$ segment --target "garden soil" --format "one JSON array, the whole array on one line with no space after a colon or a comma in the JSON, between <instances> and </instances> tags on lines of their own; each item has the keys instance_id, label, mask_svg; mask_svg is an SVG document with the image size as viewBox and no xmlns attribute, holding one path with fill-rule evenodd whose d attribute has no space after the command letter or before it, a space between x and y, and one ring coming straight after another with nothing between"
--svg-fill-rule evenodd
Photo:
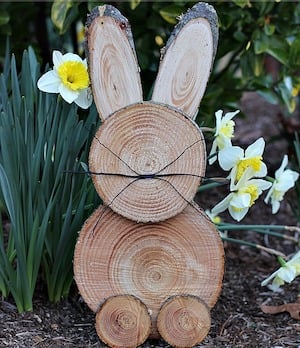
<instances>
[{"instance_id":1,"label":"garden soil","mask_svg":"<svg viewBox=\"0 0 300 348\"><path fill-rule=\"evenodd\" d=\"M278 305L296 302L300 291L300 282L298 278L291 284L285 285L280 293L274 293L266 287L261 287L260 282L278 267L276 257L264 251L246 246L230 243L224 243L226 260L224 280L221 296L212 311L212 325L208 337L197 347L264 348L281 348L300 347L300 320L293 319L288 312L276 314L265 314L261 309L261 305ZM80 347L84 348L95 347L106 347L99 340L94 327L95 315L87 308L74 285L69 298L57 304L49 303L43 285L38 284L34 302L34 312L18 314L12 299L0 299L0 347L12 347L16 348L35 347L39 348ZM245 147L261 136L265 138L267 144L264 158L272 175L280 164L283 154L290 152L288 138L290 133L295 130L299 130L299 114L286 120L277 106L271 105L254 93L248 93L241 99L241 109L246 117L237 120L235 144ZM244 223L266 224L295 225L296 221L288 204L284 202L278 215L272 215L269 207L261 200L251 210ZM298 247L290 241L262 235L250 231L231 232L229 236L241 239L273 249L288 255L296 251ZM224 197L227 191L216 189L208 193L203 193L196 198L203 209L209 209ZM148 340L142 347L171 347L163 341ZM216 176L215 171L209 168L207 176ZM296 311L299 317L300 303ZM296 236L293 232L289 236ZM289 198L294 199L291 193Z\"/></svg>"}]
</instances>

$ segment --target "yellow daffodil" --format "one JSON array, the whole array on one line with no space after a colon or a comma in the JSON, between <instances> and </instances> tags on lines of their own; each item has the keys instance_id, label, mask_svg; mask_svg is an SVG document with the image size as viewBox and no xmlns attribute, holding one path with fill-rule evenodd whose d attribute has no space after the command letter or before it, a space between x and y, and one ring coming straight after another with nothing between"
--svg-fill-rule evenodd
<instances>
[{"instance_id":1,"label":"yellow daffodil","mask_svg":"<svg viewBox=\"0 0 300 348\"><path fill-rule=\"evenodd\" d=\"M262 192L270 187L271 183L265 180L261 179L252 179L252 171L248 168L242 176L236 185L233 186L233 190L220 202L210 211L214 216L219 214L227 209L232 217L237 221L241 221L245 216L250 208L255 202Z\"/></svg>"},{"instance_id":2,"label":"yellow daffodil","mask_svg":"<svg viewBox=\"0 0 300 348\"><path fill-rule=\"evenodd\" d=\"M265 142L263 138L259 138L244 151L243 149L237 146L230 146L225 148L219 152L219 163L222 169L227 170L231 170L229 177L231 180L231 189L242 177L246 170L248 170L252 177L265 177L267 173L267 168L265 164L262 159L263 151L264 153Z\"/></svg>"},{"instance_id":3,"label":"yellow daffodil","mask_svg":"<svg viewBox=\"0 0 300 348\"><path fill-rule=\"evenodd\" d=\"M213 164L217 158L217 151L226 148L227 146L231 146L231 140L234 135L234 130L235 122L231 119L240 111L238 110L233 112L229 112L222 116L223 112L222 110L218 110L215 114L216 120L216 128L214 136L215 138L213 142L209 157L209 164Z\"/></svg>"},{"instance_id":4,"label":"yellow daffodil","mask_svg":"<svg viewBox=\"0 0 300 348\"><path fill-rule=\"evenodd\" d=\"M287 262L283 261L283 265L276 271L267 278L261 283L262 287L267 285L270 289L274 291L278 291L281 285L285 283L291 283L299 274L300 276L300 251L299 251ZM269 285L268 284L272 279L272 284Z\"/></svg>"},{"instance_id":5,"label":"yellow daffodil","mask_svg":"<svg viewBox=\"0 0 300 348\"><path fill-rule=\"evenodd\" d=\"M47 72L39 79L37 84L39 89L42 91L50 93L59 93L66 102L70 103L75 102L79 107L86 109L92 104L92 98L89 86L89 78L86 60L82 60L78 55L71 53L63 54L58 51L53 51L53 70Z\"/></svg>"},{"instance_id":6,"label":"yellow daffodil","mask_svg":"<svg viewBox=\"0 0 300 348\"><path fill-rule=\"evenodd\" d=\"M273 183L264 201L267 203L271 200L272 210L273 214L277 213L280 207L280 202L282 201L285 194L288 190L294 186L299 177L298 173L289 169L285 169L288 163L288 157L289 156L285 155L282 162L280 167L275 173L275 178Z\"/></svg>"},{"instance_id":7,"label":"yellow daffodil","mask_svg":"<svg viewBox=\"0 0 300 348\"><path fill-rule=\"evenodd\" d=\"M210 219L214 224L219 224L223 221L221 219L218 215L212 214L213 213L209 210L205 210L205 212Z\"/></svg>"}]
</instances>

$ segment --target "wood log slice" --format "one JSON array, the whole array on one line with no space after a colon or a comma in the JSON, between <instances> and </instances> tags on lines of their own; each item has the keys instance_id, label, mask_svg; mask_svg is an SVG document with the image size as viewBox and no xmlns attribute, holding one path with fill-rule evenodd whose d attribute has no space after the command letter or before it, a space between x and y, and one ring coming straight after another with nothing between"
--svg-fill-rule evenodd
<instances>
[{"instance_id":1,"label":"wood log slice","mask_svg":"<svg viewBox=\"0 0 300 348\"><path fill-rule=\"evenodd\" d=\"M173 347L192 347L201 342L207 335L210 329L211 322L209 309L205 302L196 296L186 295L170 297L163 305L158 315L157 324L158 329L163 339Z\"/></svg>"},{"instance_id":2,"label":"wood log slice","mask_svg":"<svg viewBox=\"0 0 300 348\"><path fill-rule=\"evenodd\" d=\"M146 306L140 300L133 296L127 295L121 295L117 296L111 297L105 301L96 314L96 330L99 337L102 341L110 347L121 348L127 347L128 348L134 348L142 344L149 336L151 324L151 320Z\"/></svg>"},{"instance_id":3,"label":"wood log slice","mask_svg":"<svg viewBox=\"0 0 300 348\"><path fill-rule=\"evenodd\" d=\"M139 69L129 22L117 9L110 5L103 5L95 8L88 17L87 22L86 36L87 42L87 56L92 89L95 103L100 116L104 120L113 112L123 107L143 100Z\"/></svg>"},{"instance_id":4,"label":"wood log slice","mask_svg":"<svg viewBox=\"0 0 300 348\"><path fill-rule=\"evenodd\" d=\"M127 218L140 222L155 222L164 220L180 213L193 199L205 173L206 159L205 143L202 133L195 123L179 111L169 107L151 102L144 102L129 106L118 111L107 119L100 127L95 136L91 146L89 157L89 166L95 187L103 202L119 214Z\"/></svg>"},{"instance_id":5,"label":"wood log slice","mask_svg":"<svg viewBox=\"0 0 300 348\"><path fill-rule=\"evenodd\" d=\"M218 21L216 12L212 6L206 3L200 2L195 5L181 17L179 22L171 34L165 47L162 51L162 56L158 74L153 91L152 100L173 106L183 111L193 119L197 115L198 107L205 91L212 67L217 48L218 36Z\"/></svg>"},{"instance_id":6,"label":"wood log slice","mask_svg":"<svg viewBox=\"0 0 300 348\"><path fill-rule=\"evenodd\" d=\"M74 261L74 269L75 279L79 290L84 300L93 311L97 312L101 303L107 298L115 295L130 294L142 300L150 311L152 322L150 338L159 338L156 324L157 316L163 302L173 295L191 294L200 297L210 308L215 304L221 290L224 266L224 254L222 241L214 225L202 211L195 206L189 205L182 213L172 218L159 223L150 223L142 224L126 219L115 213L107 207L100 206L86 222L81 231L75 248Z\"/></svg>"}]
</instances>

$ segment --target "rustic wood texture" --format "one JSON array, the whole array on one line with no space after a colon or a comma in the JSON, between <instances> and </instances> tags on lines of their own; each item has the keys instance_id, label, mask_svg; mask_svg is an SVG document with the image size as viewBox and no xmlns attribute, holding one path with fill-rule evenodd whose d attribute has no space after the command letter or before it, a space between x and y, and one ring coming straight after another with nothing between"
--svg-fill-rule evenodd
<instances>
[{"instance_id":1,"label":"rustic wood texture","mask_svg":"<svg viewBox=\"0 0 300 348\"><path fill-rule=\"evenodd\" d=\"M201 342L207 335L210 329L211 322L209 309L205 302L196 296L186 295L184 296L175 296L168 299L163 305L158 315L157 324L158 329L163 339L173 347L192 347Z\"/></svg>"},{"instance_id":2,"label":"rustic wood texture","mask_svg":"<svg viewBox=\"0 0 300 348\"><path fill-rule=\"evenodd\" d=\"M110 5L96 7L88 17L86 33L87 43L86 55L87 55L94 100L101 118L104 120L113 112L129 104L142 101L142 90L138 65L130 26L128 21L117 9Z\"/></svg>"},{"instance_id":3,"label":"rustic wood texture","mask_svg":"<svg viewBox=\"0 0 300 348\"><path fill-rule=\"evenodd\" d=\"M153 91L152 100L173 106L183 111L193 119L197 115L198 107L205 91L212 67L217 46L218 38L218 21L216 13L213 7L205 3L198 3L190 10L182 16L178 24L174 29L167 43L162 56L158 74Z\"/></svg>"},{"instance_id":4,"label":"rustic wood texture","mask_svg":"<svg viewBox=\"0 0 300 348\"><path fill-rule=\"evenodd\" d=\"M133 295L142 300L150 311L152 323L150 338L159 338L156 324L157 316L161 306L170 296L188 294L198 296L206 303L209 308L213 307L220 293L223 275L224 261L223 245L215 226L199 208L189 205L183 212L175 217L159 223L140 224L124 218L103 206L99 207L83 226L76 245L74 257L74 269L75 279L79 290L84 300L91 309L96 312L103 300L113 295L128 294Z\"/></svg>"},{"instance_id":5,"label":"rustic wood texture","mask_svg":"<svg viewBox=\"0 0 300 348\"><path fill-rule=\"evenodd\" d=\"M101 340L110 347L121 348L121 347L134 348L142 344L149 336L151 324L151 320L146 306L138 299L132 296L126 295L121 295L117 296L111 297L105 301L96 314L96 331Z\"/></svg>"},{"instance_id":6,"label":"rustic wood texture","mask_svg":"<svg viewBox=\"0 0 300 348\"><path fill-rule=\"evenodd\" d=\"M157 222L172 217L181 212L194 197L205 173L206 159L205 143L202 133L195 123L175 109L151 102L144 102L129 106L118 111L102 124L95 136L91 146L89 158L89 166L95 187L103 202L119 214L127 218L141 222ZM130 177L117 176L121 174Z\"/></svg>"}]
</instances>

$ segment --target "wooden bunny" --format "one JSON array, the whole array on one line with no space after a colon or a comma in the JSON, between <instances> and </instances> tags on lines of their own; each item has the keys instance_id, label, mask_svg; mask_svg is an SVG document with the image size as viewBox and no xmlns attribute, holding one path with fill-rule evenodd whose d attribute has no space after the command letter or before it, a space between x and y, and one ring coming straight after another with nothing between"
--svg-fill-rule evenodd
<instances>
[{"instance_id":1,"label":"wooden bunny","mask_svg":"<svg viewBox=\"0 0 300 348\"><path fill-rule=\"evenodd\" d=\"M91 146L89 158L89 167L95 187L104 204L98 208L83 226L76 245L74 259L75 280L83 299L96 314L96 330L101 340L111 347L137 347L147 339L163 337L172 346L191 347L204 339L210 328L210 310L215 304L220 293L223 275L224 257L222 242L214 225L193 200L205 172L206 158L204 138L194 120L210 74L216 50L218 36L217 17L213 7L205 3L198 3L180 18L167 43L162 55L151 101L143 101L140 74L129 22L117 9L110 5L98 6L88 17L86 33L89 70L94 99L101 118L103 122L96 134Z\"/></svg>"}]
</instances>

